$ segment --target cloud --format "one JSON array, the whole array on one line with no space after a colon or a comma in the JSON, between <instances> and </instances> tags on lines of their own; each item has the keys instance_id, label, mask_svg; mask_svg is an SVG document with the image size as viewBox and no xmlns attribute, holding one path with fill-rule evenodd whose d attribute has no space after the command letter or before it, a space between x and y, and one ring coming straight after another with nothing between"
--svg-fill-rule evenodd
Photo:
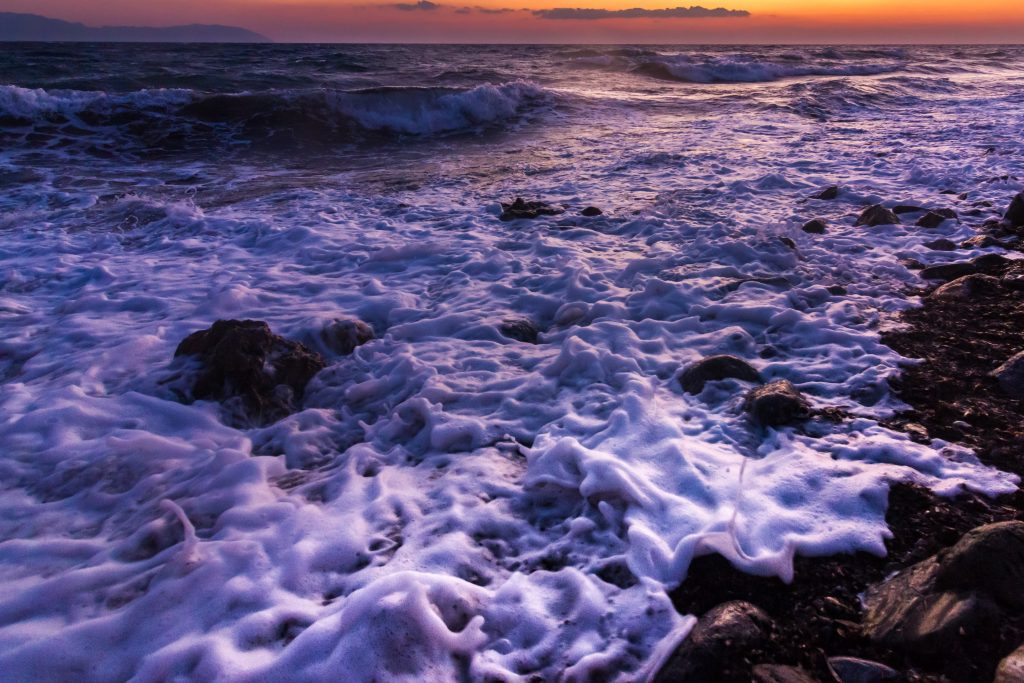
<instances>
[{"instance_id":1,"label":"cloud","mask_svg":"<svg viewBox=\"0 0 1024 683\"><path fill-rule=\"evenodd\" d=\"M730 10L722 7L711 9L699 6L659 9L646 9L638 8L618 10L574 8L558 8L532 11L534 15L544 19L565 20L589 20L612 19L650 18L702 18L725 17L733 18L750 16L750 12L743 10Z\"/></svg>"},{"instance_id":2,"label":"cloud","mask_svg":"<svg viewBox=\"0 0 1024 683\"><path fill-rule=\"evenodd\" d=\"M471 9L480 13L487 14L502 14L516 12L517 10L506 8L488 8L478 6Z\"/></svg>"},{"instance_id":3,"label":"cloud","mask_svg":"<svg viewBox=\"0 0 1024 683\"><path fill-rule=\"evenodd\" d=\"M418 2L412 3L397 3L390 6L403 11L430 11L438 9L442 6L429 0L419 0Z\"/></svg>"}]
</instances>

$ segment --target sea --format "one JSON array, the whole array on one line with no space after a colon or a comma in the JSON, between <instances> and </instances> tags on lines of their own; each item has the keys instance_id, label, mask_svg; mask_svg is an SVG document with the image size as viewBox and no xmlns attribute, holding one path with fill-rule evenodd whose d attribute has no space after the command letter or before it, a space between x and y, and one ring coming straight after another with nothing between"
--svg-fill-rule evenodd
<instances>
[{"instance_id":1,"label":"sea","mask_svg":"<svg viewBox=\"0 0 1024 683\"><path fill-rule=\"evenodd\" d=\"M1000 214L1024 181L1024 48L1004 46L570 46L4 44L0 48L0 671L4 681L643 681L686 636L695 617L670 597L695 557L718 553L743 572L795 581L793 557L885 551L887 494L894 482L915 482L940 494L1012 492L1019 483L951 442L918 443L884 425L903 406L888 384L908 362L880 340L925 287L915 268L981 255L987 249L933 250L924 244L939 237L959 242ZM329 352L294 413L270 424L237 425L215 401L185 401L171 388L177 343L220 319L261 319L286 339L312 339L338 318L364 320L375 336L348 356ZM844 416L775 427L756 425L743 408L750 383L728 378L687 394L677 376L691 364L716 353L742 357L767 380L788 379L818 409ZM855 226L860 211L876 205L953 209L959 218L926 230L902 213L900 225ZM550 203L560 214L503 222L501 205L517 198ZM537 328L536 344L507 336L509 320ZM823 235L800 229L815 217L828 223Z\"/></svg>"}]
</instances>

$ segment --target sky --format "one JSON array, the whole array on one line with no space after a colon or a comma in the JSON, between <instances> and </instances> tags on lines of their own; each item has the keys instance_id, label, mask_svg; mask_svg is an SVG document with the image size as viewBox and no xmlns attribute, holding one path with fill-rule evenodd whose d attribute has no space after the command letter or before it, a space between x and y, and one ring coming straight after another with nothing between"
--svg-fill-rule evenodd
<instances>
[{"instance_id":1,"label":"sky","mask_svg":"<svg viewBox=\"0 0 1024 683\"><path fill-rule=\"evenodd\" d=\"M1024 34L1024 0L757 0L731 0L721 7L716 1L696 9L658 0L501 0L415 0L394 2L311 0L147 0L0 0L0 11L26 12L93 25L161 26L192 23L215 23L244 27L283 42L606 43L1020 43Z\"/></svg>"}]
</instances>

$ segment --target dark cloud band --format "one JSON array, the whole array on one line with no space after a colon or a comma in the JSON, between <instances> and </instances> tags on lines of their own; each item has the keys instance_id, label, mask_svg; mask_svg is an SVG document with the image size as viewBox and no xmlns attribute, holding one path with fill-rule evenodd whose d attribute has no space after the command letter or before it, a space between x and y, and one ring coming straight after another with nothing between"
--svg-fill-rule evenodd
<instances>
[{"instance_id":1,"label":"dark cloud band","mask_svg":"<svg viewBox=\"0 0 1024 683\"><path fill-rule=\"evenodd\" d=\"M590 20L613 19L646 18L718 18L725 17L734 18L750 16L750 12L743 10L731 10L723 8L717 8L711 9L699 6L659 9L646 9L638 8L618 10L575 8L558 8L532 11L534 15L545 19L564 20Z\"/></svg>"}]
</instances>

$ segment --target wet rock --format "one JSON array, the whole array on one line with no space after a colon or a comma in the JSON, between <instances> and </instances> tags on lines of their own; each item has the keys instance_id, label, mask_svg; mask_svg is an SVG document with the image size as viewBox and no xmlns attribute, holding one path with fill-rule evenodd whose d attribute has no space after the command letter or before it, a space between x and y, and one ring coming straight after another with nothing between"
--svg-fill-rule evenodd
<instances>
[{"instance_id":1,"label":"wet rock","mask_svg":"<svg viewBox=\"0 0 1024 683\"><path fill-rule=\"evenodd\" d=\"M977 249L993 247L1000 247L1005 248L1006 246L1003 242L990 235L978 235L960 243L960 247L964 249Z\"/></svg>"},{"instance_id":2,"label":"wet rock","mask_svg":"<svg viewBox=\"0 0 1024 683\"><path fill-rule=\"evenodd\" d=\"M527 219L533 219L542 216L551 216L563 213L564 209L539 201L526 201L521 198L517 198L511 203L501 203L503 211L500 216L500 220L505 221L524 218Z\"/></svg>"},{"instance_id":3,"label":"wet rock","mask_svg":"<svg viewBox=\"0 0 1024 683\"><path fill-rule=\"evenodd\" d=\"M855 224L857 226L862 226L873 227L883 225L896 225L901 223L895 213L879 204L876 204L865 209L858 218Z\"/></svg>"},{"instance_id":4,"label":"wet rock","mask_svg":"<svg viewBox=\"0 0 1024 683\"><path fill-rule=\"evenodd\" d=\"M1024 226L1024 191L1014 196L1004 215L1004 220L1013 227Z\"/></svg>"},{"instance_id":5,"label":"wet rock","mask_svg":"<svg viewBox=\"0 0 1024 683\"><path fill-rule=\"evenodd\" d=\"M942 264L927 267L921 270L920 275L924 279L952 280L978 272L976 266L972 263L968 261Z\"/></svg>"},{"instance_id":6,"label":"wet rock","mask_svg":"<svg viewBox=\"0 0 1024 683\"><path fill-rule=\"evenodd\" d=\"M993 683L1021 683L1024 679L1024 643L1001 661L997 669Z\"/></svg>"},{"instance_id":7,"label":"wet rock","mask_svg":"<svg viewBox=\"0 0 1024 683\"><path fill-rule=\"evenodd\" d=\"M740 673L746 667L744 656L751 648L768 641L773 625L767 614L752 604L740 600L722 604L712 609L701 617L688 636L673 653L654 677L655 683L673 683L679 681L708 681L724 679L730 674Z\"/></svg>"},{"instance_id":8,"label":"wet rock","mask_svg":"<svg viewBox=\"0 0 1024 683\"><path fill-rule=\"evenodd\" d=\"M924 243L924 246L930 249L940 251L952 251L957 249L957 245L951 240L943 238L937 239Z\"/></svg>"},{"instance_id":9,"label":"wet rock","mask_svg":"<svg viewBox=\"0 0 1024 683\"><path fill-rule=\"evenodd\" d=\"M837 683L879 683L897 678L899 675L897 671L881 663L854 657L832 657L827 660L828 667Z\"/></svg>"},{"instance_id":10,"label":"wet rock","mask_svg":"<svg viewBox=\"0 0 1024 683\"><path fill-rule=\"evenodd\" d=\"M909 270L920 270L924 268L924 264L920 261L916 259L910 258L904 258L899 260L899 264L900 263Z\"/></svg>"},{"instance_id":11,"label":"wet rock","mask_svg":"<svg viewBox=\"0 0 1024 683\"><path fill-rule=\"evenodd\" d=\"M751 680L755 683L819 683L817 679L805 670L798 667L772 664L759 664L753 668Z\"/></svg>"},{"instance_id":12,"label":"wet rock","mask_svg":"<svg viewBox=\"0 0 1024 683\"><path fill-rule=\"evenodd\" d=\"M913 442L925 444L930 443L930 438L927 429L922 425L918 423L908 423L903 426L904 431L905 431Z\"/></svg>"},{"instance_id":13,"label":"wet rock","mask_svg":"<svg viewBox=\"0 0 1024 683\"><path fill-rule=\"evenodd\" d=\"M812 199L829 200L833 200L837 198L839 194L839 187L835 185L832 185L811 196Z\"/></svg>"},{"instance_id":14,"label":"wet rock","mask_svg":"<svg viewBox=\"0 0 1024 683\"><path fill-rule=\"evenodd\" d=\"M831 285L826 288L829 293L835 296L847 295L847 290L844 286L838 285Z\"/></svg>"},{"instance_id":15,"label":"wet rock","mask_svg":"<svg viewBox=\"0 0 1024 683\"><path fill-rule=\"evenodd\" d=\"M981 274L973 274L956 279L941 286L935 290L928 297L932 299L959 299L970 300L996 293L1000 290L1000 282L998 278Z\"/></svg>"},{"instance_id":16,"label":"wet rock","mask_svg":"<svg viewBox=\"0 0 1024 683\"><path fill-rule=\"evenodd\" d=\"M941 589L954 590L981 589L1007 608L1019 613L1024 613L1024 521L1009 521L986 525L969 531L951 548L941 556L941 562L936 575L936 586Z\"/></svg>"},{"instance_id":17,"label":"wet rock","mask_svg":"<svg viewBox=\"0 0 1024 683\"><path fill-rule=\"evenodd\" d=\"M779 241L787 247L791 249L796 249L797 245L796 245L795 241L788 237L784 236L780 236Z\"/></svg>"},{"instance_id":18,"label":"wet rock","mask_svg":"<svg viewBox=\"0 0 1024 683\"><path fill-rule=\"evenodd\" d=\"M827 229L827 223L821 219L813 219L804 224L801 229L806 233L815 234L824 234Z\"/></svg>"},{"instance_id":19,"label":"wet rock","mask_svg":"<svg viewBox=\"0 0 1024 683\"><path fill-rule=\"evenodd\" d=\"M179 344L174 356L194 356L200 361L200 369L191 386L192 398L226 401L236 399L241 402L245 418L260 423L272 422L294 411L308 381L325 366L322 357L301 344L273 334L267 322L251 320L218 320L210 328L191 334Z\"/></svg>"},{"instance_id":20,"label":"wet rock","mask_svg":"<svg viewBox=\"0 0 1024 683\"><path fill-rule=\"evenodd\" d=\"M936 211L930 211L918 219L916 226L928 229L933 229L938 227L947 220L952 218Z\"/></svg>"},{"instance_id":21,"label":"wet rock","mask_svg":"<svg viewBox=\"0 0 1024 683\"><path fill-rule=\"evenodd\" d=\"M525 318L512 318L504 320L499 329L502 335L521 342L532 344L537 344L538 340L539 330L533 322Z\"/></svg>"},{"instance_id":22,"label":"wet rock","mask_svg":"<svg viewBox=\"0 0 1024 683\"><path fill-rule=\"evenodd\" d=\"M925 208L913 205L898 205L893 207L892 212L898 215L906 213L913 213L926 211Z\"/></svg>"},{"instance_id":23,"label":"wet rock","mask_svg":"<svg viewBox=\"0 0 1024 683\"><path fill-rule=\"evenodd\" d=\"M1011 397L1024 400L1024 351L1013 356L989 374L998 381L1002 390Z\"/></svg>"},{"instance_id":24,"label":"wet rock","mask_svg":"<svg viewBox=\"0 0 1024 683\"><path fill-rule=\"evenodd\" d=\"M757 370L744 360L731 355L715 355L703 359L687 367L678 377L680 383L684 391L693 394L699 394L703 389L706 382L732 378L752 382L762 382L761 377Z\"/></svg>"},{"instance_id":25,"label":"wet rock","mask_svg":"<svg viewBox=\"0 0 1024 683\"><path fill-rule=\"evenodd\" d=\"M787 380L778 380L752 390L747 395L744 402L744 407L758 423L767 426L781 426L808 417L810 413L810 407L807 401L799 391Z\"/></svg>"},{"instance_id":26,"label":"wet rock","mask_svg":"<svg viewBox=\"0 0 1024 683\"><path fill-rule=\"evenodd\" d=\"M355 319L336 319L324 327L319 334L319 340L323 347L339 355L349 355L358 347L374 339L373 329L363 321Z\"/></svg>"},{"instance_id":27,"label":"wet rock","mask_svg":"<svg viewBox=\"0 0 1024 683\"><path fill-rule=\"evenodd\" d=\"M599 208L592 206L588 206L580 212L582 216L589 217L593 217L598 216L603 214L603 211Z\"/></svg>"}]
</instances>

